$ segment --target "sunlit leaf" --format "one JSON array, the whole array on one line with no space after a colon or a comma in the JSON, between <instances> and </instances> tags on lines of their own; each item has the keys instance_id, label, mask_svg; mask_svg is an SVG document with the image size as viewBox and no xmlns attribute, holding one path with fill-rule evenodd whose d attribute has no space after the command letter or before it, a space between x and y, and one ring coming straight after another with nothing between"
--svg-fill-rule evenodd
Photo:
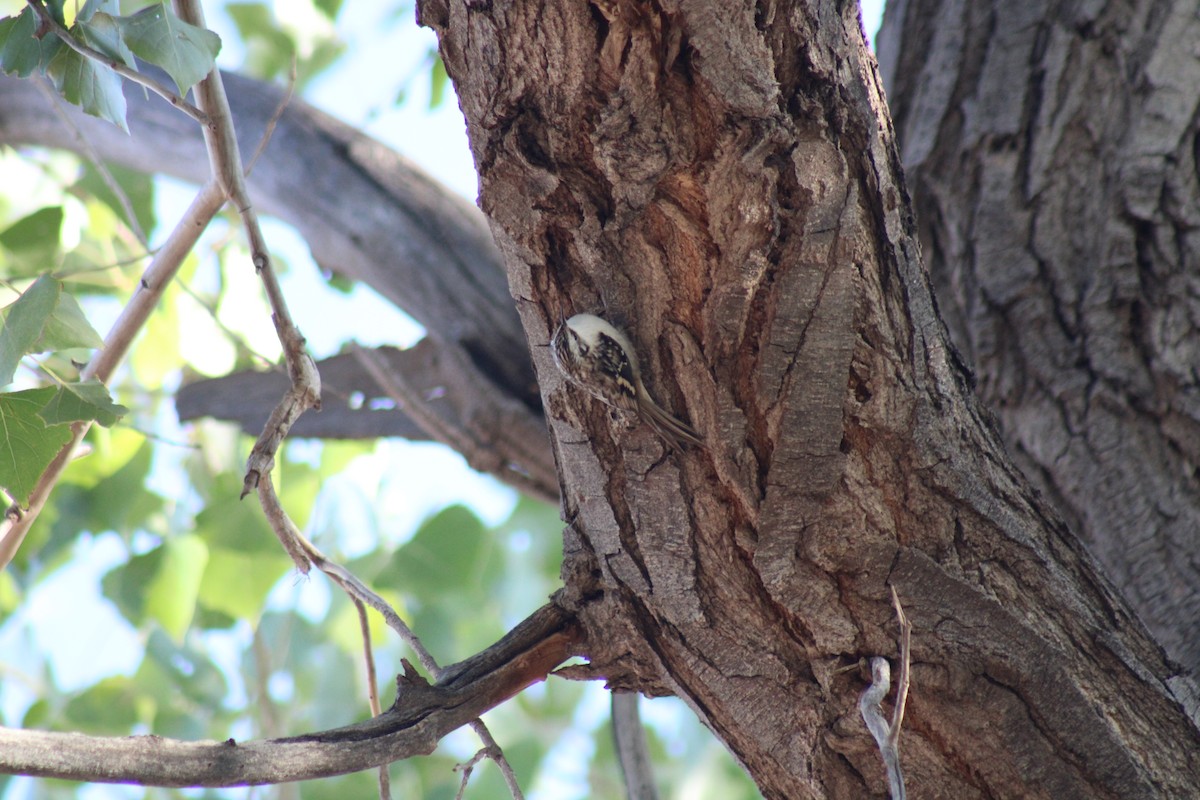
<instances>
[{"instance_id":1,"label":"sunlit leaf","mask_svg":"<svg viewBox=\"0 0 1200 800\"><path fill-rule=\"evenodd\" d=\"M69 426L63 425L47 426L37 414L55 392L52 387L5 394L0 394L0 483L19 504L26 504L39 476L57 453L71 438Z\"/></svg>"},{"instance_id":2,"label":"sunlit leaf","mask_svg":"<svg viewBox=\"0 0 1200 800\"><path fill-rule=\"evenodd\" d=\"M0 571L0 615L6 616L12 612L22 600L22 592L10 570Z\"/></svg>"},{"instance_id":3,"label":"sunlit leaf","mask_svg":"<svg viewBox=\"0 0 1200 800\"><path fill-rule=\"evenodd\" d=\"M435 54L430 76L430 96L429 107L434 110L444 102L446 91L449 81L449 77L440 54Z\"/></svg>"},{"instance_id":4,"label":"sunlit leaf","mask_svg":"<svg viewBox=\"0 0 1200 800\"><path fill-rule=\"evenodd\" d=\"M236 619L256 620L261 613L268 593L279 579L292 568L292 562L277 545L276 554L247 552L221 549L211 549L205 572L199 588L198 601L207 609L220 612Z\"/></svg>"},{"instance_id":5,"label":"sunlit leaf","mask_svg":"<svg viewBox=\"0 0 1200 800\"><path fill-rule=\"evenodd\" d=\"M15 254L47 259L59 248L64 213L61 206L50 206L39 209L9 225L0 235L0 245Z\"/></svg>"},{"instance_id":6,"label":"sunlit leaf","mask_svg":"<svg viewBox=\"0 0 1200 800\"><path fill-rule=\"evenodd\" d=\"M164 69L175 82L181 94L200 81L213 69L221 44L219 36L211 31L191 25L181 20L164 3L156 3L128 17L119 18L125 41L131 50L139 57Z\"/></svg>"},{"instance_id":7,"label":"sunlit leaf","mask_svg":"<svg viewBox=\"0 0 1200 800\"><path fill-rule=\"evenodd\" d=\"M331 21L336 21L345 0L314 0L314 6L326 16Z\"/></svg>"},{"instance_id":8,"label":"sunlit leaf","mask_svg":"<svg viewBox=\"0 0 1200 800\"><path fill-rule=\"evenodd\" d=\"M153 460L153 445L142 436L131 433L139 444L132 458L127 458L130 441L125 437L121 437L122 444L116 453L107 454L101 450L68 467L68 475L82 475L82 485L69 484L57 488L55 496L60 518L55 523L55 535L72 536L83 530L101 531L112 530L129 537L135 530L165 530L161 515L164 503L163 498L144 485ZM87 489L93 469L106 474ZM94 468L86 463L94 458L100 462Z\"/></svg>"},{"instance_id":9,"label":"sunlit leaf","mask_svg":"<svg viewBox=\"0 0 1200 800\"><path fill-rule=\"evenodd\" d=\"M59 296L55 307L43 330L34 352L57 351L75 348L95 349L103 346L103 340L88 321L75 298L64 290Z\"/></svg>"},{"instance_id":10,"label":"sunlit leaf","mask_svg":"<svg viewBox=\"0 0 1200 800\"><path fill-rule=\"evenodd\" d=\"M162 628L177 641L181 641L191 623L196 607L196 602L208 557L208 548L199 537L192 535L170 537L162 546L163 555L156 573L145 587L145 611L148 616L158 621Z\"/></svg>"},{"instance_id":11,"label":"sunlit leaf","mask_svg":"<svg viewBox=\"0 0 1200 800\"><path fill-rule=\"evenodd\" d=\"M46 73L59 93L69 102L78 106L87 113L109 121L128 133L126 118L126 102L123 95L121 78L110 68L78 53L64 46L50 61Z\"/></svg>"},{"instance_id":12,"label":"sunlit leaf","mask_svg":"<svg viewBox=\"0 0 1200 800\"><path fill-rule=\"evenodd\" d=\"M151 232L156 225L154 180L149 174L132 170L113 164L107 164L107 170L129 202L137 222L144 233ZM74 187L91 195L107 206L122 219L129 223L125 207L94 165L85 162L81 177Z\"/></svg>"},{"instance_id":13,"label":"sunlit leaf","mask_svg":"<svg viewBox=\"0 0 1200 800\"><path fill-rule=\"evenodd\" d=\"M278 24L271 8L260 2L227 3L224 10L234 22L247 49L244 68L249 73L265 80L287 72L296 58L296 46L294 41Z\"/></svg>"},{"instance_id":14,"label":"sunlit leaf","mask_svg":"<svg viewBox=\"0 0 1200 800\"><path fill-rule=\"evenodd\" d=\"M113 425L122 416L128 412L127 408L113 402L107 388L95 379L82 383L61 384L53 397L40 412L40 416L50 425L85 420L93 420L106 427Z\"/></svg>"},{"instance_id":15,"label":"sunlit leaf","mask_svg":"<svg viewBox=\"0 0 1200 800\"><path fill-rule=\"evenodd\" d=\"M92 449L87 457L74 460L68 467L62 481L82 487L90 488L113 475L133 460L146 443L145 435L127 428L117 428L110 430L94 427L89 432L85 441Z\"/></svg>"},{"instance_id":16,"label":"sunlit leaf","mask_svg":"<svg viewBox=\"0 0 1200 800\"><path fill-rule=\"evenodd\" d=\"M50 317L57 305L62 285L50 276L43 276L26 289L18 299L6 309L3 325L0 329L0 387L12 382L18 363L28 353L35 352L35 347Z\"/></svg>"}]
</instances>

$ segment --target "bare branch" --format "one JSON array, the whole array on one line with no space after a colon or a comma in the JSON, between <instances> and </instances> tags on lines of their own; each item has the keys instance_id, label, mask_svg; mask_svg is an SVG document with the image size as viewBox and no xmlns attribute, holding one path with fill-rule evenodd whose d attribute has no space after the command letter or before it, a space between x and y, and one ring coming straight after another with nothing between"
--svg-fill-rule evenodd
<instances>
[{"instance_id":1,"label":"bare branch","mask_svg":"<svg viewBox=\"0 0 1200 800\"><path fill-rule=\"evenodd\" d=\"M372 768L432 751L442 736L468 723L548 675L553 668L570 656L580 641L580 632L572 616L552 604L542 607L489 649L443 671L445 679L432 686L416 675L400 676L396 705L380 716L351 726L295 737L247 742L186 742L154 736L102 737L0 728L0 773L75 780L178 787L193 786L212 787L277 783L333 776Z\"/></svg>"}]
</instances>

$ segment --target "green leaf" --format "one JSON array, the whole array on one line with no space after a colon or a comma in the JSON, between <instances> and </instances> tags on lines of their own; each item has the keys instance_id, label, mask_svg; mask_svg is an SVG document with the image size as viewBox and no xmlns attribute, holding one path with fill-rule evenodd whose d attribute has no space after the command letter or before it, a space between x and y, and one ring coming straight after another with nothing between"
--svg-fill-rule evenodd
<instances>
[{"instance_id":1,"label":"green leaf","mask_svg":"<svg viewBox=\"0 0 1200 800\"><path fill-rule=\"evenodd\" d=\"M60 246L61 232L64 215L62 206L49 206L40 209L16 221L0 233L0 244L12 253L45 259L51 258Z\"/></svg>"},{"instance_id":2,"label":"green leaf","mask_svg":"<svg viewBox=\"0 0 1200 800\"><path fill-rule=\"evenodd\" d=\"M149 636L146 647L146 657L135 678L147 676L153 669L169 680L161 685L167 692L160 698L162 706L171 705L182 708L181 699L215 708L228 698L228 686L221 671L206 654L186 644L178 645L160 631L154 630ZM150 684L158 682L151 679Z\"/></svg>"},{"instance_id":3,"label":"green leaf","mask_svg":"<svg viewBox=\"0 0 1200 800\"><path fill-rule=\"evenodd\" d=\"M137 695L137 688L126 676L115 676L103 680L70 700L66 705L63 722L73 731L83 731L95 735L127 735L138 720L132 699Z\"/></svg>"},{"instance_id":4,"label":"green leaf","mask_svg":"<svg viewBox=\"0 0 1200 800\"><path fill-rule=\"evenodd\" d=\"M126 119L126 102L123 95L121 79L112 69L80 54L69 48L63 47L51 60L46 71L56 90L69 102L78 106L86 113L110 121L128 134Z\"/></svg>"},{"instance_id":5,"label":"green leaf","mask_svg":"<svg viewBox=\"0 0 1200 800\"><path fill-rule=\"evenodd\" d=\"M425 522L411 540L397 551L390 566L375 580L378 586L421 596L438 595L443 594L447 586L471 585L472 573L485 553L485 529L478 517L465 506L457 505L443 510Z\"/></svg>"},{"instance_id":6,"label":"green leaf","mask_svg":"<svg viewBox=\"0 0 1200 800\"><path fill-rule=\"evenodd\" d=\"M271 8L260 2L226 3L225 10L235 24L246 49L243 70L261 79L268 80L280 74L285 74L297 60L296 43L279 25Z\"/></svg>"},{"instance_id":7,"label":"green leaf","mask_svg":"<svg viewBox=\"0 0 1200 800\"><path fill-rule=\"evenodd\" d=\"M124 41L118 18L103 12L98 12L86 21L78 20L74 29L84 42L93 48L113 59L122 62L125 66L136 69L136 60L132 51Z\"/></svg>"},{"instance_id":8,"label":"green leaf","mask_svg":"<svg viewBox=\"0 0 1200 800\"><path fill-rule=\"evenodd\" d=\"M163 554L157 572L145 587L145 611L148 616L158 621L164 630L177 642L181 642L190 624L196 608L196 602L208 557L208 548L199 537L192 535L183 535L168 539L162 546Z\"/></svg>"},{"instance_id":9,"label":"green leaf","mask_svg":"<svg viewBox=\"0 0 1200 800\"><path fill-rule=\"evenodd\" d=\"M166 552L162 546L143 554L134 556L125 563L109 571L101 580L101 588L104 595L115 604L124 617L135 626L140 626L145 618L146 601L144 589L157 574Z\"/></svg>"},{"instance_id":10,"label":"green leaf","mask_svg":"<svg viewBox=\"0 0 1200 800\"><path fill-rule=\"evenodd\" d=\"M26 505L39 476L57 453L71 438L70 428L65 425L47 426L37 414L55 392L53 387L0 394L0 483L19 505Z\"/></svg>"},{"instance_id":11,"label":"green leaf","mask_svg":"<svg viewBox=\"0 0 1200 800\"><path fill-rule=\"evenodd\" d=\"M430 97L429 106L431 110L440 106L444 101L449 78L443 61L439 53L435 55L430 77Z\"/></svg>"},{"instance_id":12,"label":"green leaf","mask_svg":"<svg viewBox=\"0 0 1200 800\"><path fill-rule=\"evenodd\" d=\"M277 582L292 567L292 562L278 546L275 553L251 553L221 549L211 549L205 573L200 585L198 599L204 609L220 612L234 618L252 621L257 620L262 612L267 595Z\"/></svg>"},{"instance_id":13,"label":"green leaf","mask_svg":"<svg viewBox=\"0 0 1200 800\"><path fill-rule=\"evenodd\" d=\"M163 4L159 3L142 10L131 16L119 18L125 41L137 56L164 69L174 80L181 94L200 81L213 69L221 44L220 38L213 32L185 23Z\"/></svg>"},{"instance_id":14,"label":"green leaf","mask_svg":"<svg viewBox=\"0 0 1200 800\"><path fill-rule=\"evenodd\" d=\"M48 425L67 423L84 420L93 420L106 427L111 427L119 418L128 413L128 409L113 402L106 387L97 380L92 379L86 382L64 384L59 386L54 396L39 413Z\"/></svg>"},{"instance_id":15,"label":"green leaf","mask_svg":"<svg viewBox=\"0 0 1200 800\"><path fill-rule=\"evenodd\" d=\"M55 536L71 537L82 530L101 531L112 530L129 537L136 530L165 530L167 526L161 518L164 504L163 498L145 486L153 461L154 446L138 434L132 434L139 444L131 457L128 446L121 446L118 453L108 453L102 444L109 431L93 428L92 440L101 443L97 452L70 465L67 473L70 478L82 477L86 490L72 484L61 486L55 492L56 507L59 511L59 518L54 525ZM113 429L118 432L126 429Z\"/></svg>"},{"instance_id":16,"label":"green leaf","mask_svg":"<svg viewBox=\"0 0 1200 800\"><path fill-rule=\"evenodd\" d=\"M35 71L43 72L54 55L65 46L55 35L48 34L39 38L35 36L38 26L36 15L31 7L25 7L19 15L0 19L0 71L23 78L28 77Z\"/></svg>"},{"instance_id":17,"label":"green leaf","mask_svg":"<svg viewBox=\"0 0 1200 800\"><path fill-rule=\"evenodd\" d=\"M331 21L336 21L343 4L343 0L314 0L314 6L320 11Z\"/></svg>"},{"instance_id":18,"label":"green leaf","mask_svg":"<svg viewBox=\"0 0 1200 800\"><path fill-rule=\"evenodd\" d=\"M12 382L19 360L29 353L36 352L35 348L49 319L58 303L62 284L46 274L34 282L14 303L7 307L3 324L0 330L0 387Z\"/></svg>"},{"instance_id":19,"label":"green leaf","mask_svg":"<svg viewBox=\"0 0 1200 800\"><path fill-rule=\"evenodd\" d=\"M101 581L102 591L135 626L140 626L149 620L156 620L169 635L180 642L194 615L202 577L208 560L208 548L198 537L189 534L166 539L163 544L147 553L133 557L127 563L112 570Z\"/></svg>"},{"instance_id":20,"label":"green leaf","mask_svg":"<svg viewBox=\"0 0 1200 800\"><path fill-rule=\"evenodd\" d=\"M120 0L87 0L82 8L77 14L76 21L90 21L97 12L102 12L109 15L116 16L120 14Z\"/></svg>"},{"instance_id":21,"label":"green leaf","mask_svg":"<svg viewBox=\"0 0 1200 800\"><path fill-rule=\"evenodd\" d=\"M75 348L95 349L103 346L103 340L87 320L80 306L73 296L64 291L60 293L57 303L42 332L33 352L58 351Z\"/></svg>"},{"instance_id":22,"label":"green leaf","mask_svg":"<svg viewBox=\"0 0 1200 800\"><path fill-rule=\"evenodd\" d=\"M150 175L108 163L107 168L110 175L120 188L131 206L137 222L143 232L149 233L156 226L154 180ZM124 221L130 224L124 205L91 162L85 162L82 175L73 188L86 192L107 206Z\"/></svg>"},{"instance_id":23,"label":"green leaf","mask_svg":"<svg viewBox=\"0 0 1200 800\"><path fill-rule=\"evenodd\" d=\"M64 10L66 0L45 0L44 4L49 11L52 17L61 25L65 27L66 25Z\"/></svg>"},{"instance_id":24,"label":"green leaf","mask_svg":"<svg viewBox=\"0 0 1200 800\"><path fill-rule=\"evenodd\" d=\"M259 505L251 499L240 499L242 484L239 476L226 472L216 476L204 508L195 518L195 530L211 547L252 554L276 554L280 552L280 547Z\"/></svg>"},{"instance_id":25,"label":"green leaf","mask_svg":"<svg viewBox=\"0 0 1200 800\"><path fill-rule=\"evenodd\" d=\"M17 608L21 601L23 592L14 578L11 570L0 571L0 615L6 618Z\"/></svg>"}]
</instances>

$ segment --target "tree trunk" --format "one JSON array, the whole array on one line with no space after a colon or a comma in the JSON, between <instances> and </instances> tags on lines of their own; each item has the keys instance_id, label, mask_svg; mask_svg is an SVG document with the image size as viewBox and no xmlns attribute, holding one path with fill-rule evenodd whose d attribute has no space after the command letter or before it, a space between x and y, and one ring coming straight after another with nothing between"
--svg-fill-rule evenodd
<instances>
[{"instance_id":1,"label":"tree trunk","mask_svg":"<svg viewBox=\"0 0 1200 800\"><path fill-rule=\"evenodd\" d=\"M890 5L879 47L929 267L954 338L978 370L979 393L1000 418L1012 455L1045 493L1053 497L1152 632L1193 675L1200 665L1200 501L1196 479L1200 455L1200 271L1200 192L1196 161L1200 20L1192 1L1073 4L894 0Z\"/></svg>"},{"instance_id":2,"label":"tree trunk","mask_svg":"<svg viewBox=\"0 0 1200 800\"><path fill-rule=\"evenodd\" d=\"M425 0L418 12L440 35L442 56L457 86L481 180L482 195L530 341L543 344L563 315L603 309L631 333L652 395L702 432L706 446L674 454L650 431L563 384L544 346L533 350L564 482L566 604L578 613L588 633L592 670L614 686L681 695L742 761L768 798L857 797L884 793L883 765L854 707L864 679L845 668L873 655L894 656L896 632L887 586L895 585L913 623L913 690L901 749L911 791L916 797L1184 797L1200 780L1200 746L1190 682L1178 676L1071 532L1011 462L970 388L933 305L882 91L852 3L798 2L735 9L720 1L673 5L489 3Z\"/></svg>"}]
</instances>

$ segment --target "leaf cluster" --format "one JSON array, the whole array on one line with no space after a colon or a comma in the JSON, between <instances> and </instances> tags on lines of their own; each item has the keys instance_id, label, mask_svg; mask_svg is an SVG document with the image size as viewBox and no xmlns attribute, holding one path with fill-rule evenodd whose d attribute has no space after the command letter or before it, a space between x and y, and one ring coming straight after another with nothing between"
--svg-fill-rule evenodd
<instances>
[{"instance_id":1,"label":"leaf cluster","mask_svg":"<svg viewBox=\"0 0 1200 800\"><path fill-rule=\"evenodd\" d=\"M126 104L119 67L138 73L138 60L157 66L166 72L182 95L212 70L222 43L216 33L182 22L165 2L153 3L131 15L120 15L119 0L87 0L68 28L64 13L64 0L49 0L40 6L47 13L41 17L33 6L26 6L19 15L0 18L0 71L25 78L36 73L47 76L61 96L87 113L105 119L126 130Z\"/></svg>"}]
</instances>

